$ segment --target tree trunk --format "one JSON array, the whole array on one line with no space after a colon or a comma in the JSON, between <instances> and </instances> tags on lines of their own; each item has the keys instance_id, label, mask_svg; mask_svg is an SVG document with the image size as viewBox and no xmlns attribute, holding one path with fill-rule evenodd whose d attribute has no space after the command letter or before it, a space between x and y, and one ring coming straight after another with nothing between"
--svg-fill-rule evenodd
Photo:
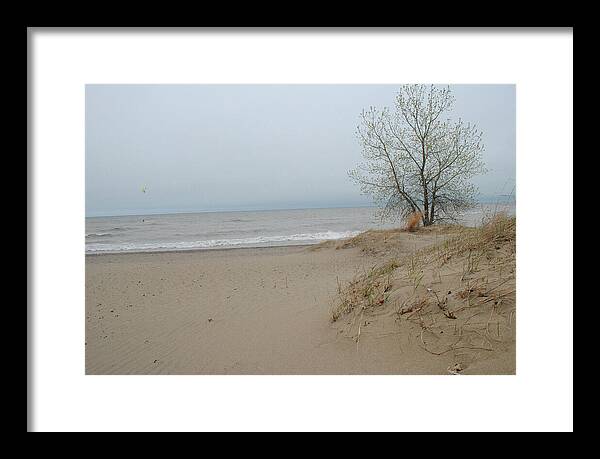
<instances>
[{"instance_id":1,"label":"tree trunk","mask_svg":"<svg viewBox=\"0 0 600 459\"><path fill-rule=\"evenodd\" d=\"M429 201L427 185L424 174L426 162L426 158L425 143L424 139L421 140L422 152L422 163L420 173L421 184L423 189L423 218L423 225L428 226L431 224L429 216Z\"/></svg>"},{"instance_id":2,"label":"tree trunk","mask_svg":"<svg viewBox=\"0 0 600 459\"><path fill-rule=\"evenodd\" d=\"M427 200L427 198L425 198L424 203L423 216L422 214L423 224L424 226L428 226L430 225L429 214L429 206ZM425 195L426 197L426 192Z\"/></svg>"},{"instance_id":3,"label":"tree trunk","mask_svg":"<svg viewBox=\"0 0 600 459\"><path fill-rule=\"evenodd\" d=\"M432 223L430 222L429 207L429 199L427 187L423 175L421 175L421 179L423 190L423 214L422 216L423 220L423 224L424 226L428 226Z\"/></svg>"}]
</instances>

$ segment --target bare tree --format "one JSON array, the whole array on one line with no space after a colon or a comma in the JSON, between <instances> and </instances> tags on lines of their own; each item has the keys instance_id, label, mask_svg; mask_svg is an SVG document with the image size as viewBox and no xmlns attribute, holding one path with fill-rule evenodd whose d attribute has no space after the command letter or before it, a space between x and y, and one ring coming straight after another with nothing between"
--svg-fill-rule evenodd
<instances>
[{"instance_id":1,"label":"bare tree","mask_svg":"<svg viewBox=\"0 0 600 459\"><path fill-rule=\"evenodd\" d=\"M420 212L423 225L428 226L437 221L455 220L458 213L473 206L477 190L470 180L475 175L486 172L481 156L484 147L481 142L482 133L474 126L461 120L455 121L442 117L450 112L454 99L449 87L441 89L435 86L413 85L403 85L396 97L395 110L370 108L361 112L361 122L357 129L357 136L363 149L364 162L348 174L360 185L362 192L372 196L383 211L382 217L398 216L405 217L412 212Z\"/></svg>"}]
</instances>

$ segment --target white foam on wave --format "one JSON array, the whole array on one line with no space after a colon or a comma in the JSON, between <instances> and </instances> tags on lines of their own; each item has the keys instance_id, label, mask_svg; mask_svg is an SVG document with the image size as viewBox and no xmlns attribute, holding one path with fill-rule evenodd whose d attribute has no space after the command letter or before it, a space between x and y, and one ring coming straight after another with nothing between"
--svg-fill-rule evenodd
<instances>
[{"instance_id":1,"label":"white foam on wave","mask_svg":"<svg viewBox=\"0 0 600 459\"><path fill-rule=\"evenodd\" d=\"M326 232L308 233L304 233L289 235L261 236L244 238L220 239L193 241L171 242L133 243L105 244L94 243L86 245L86 252L90 253L109 252L124 252L167 251L220 248L250 246L257 247L261 247L284 243L292 243L299 244L301 243L312 244L328 240L334 240L352 237L360 233L360 231L345 231L341 232L327 231Z\"/></svg>"},{"instance_id":2,"label":"white foam on wave","mask_svg":"<svg viewBox=\"0 0 600 459\"><path fill-rule=\"evenodd\" d=\"M106 236L110 236L114 233L106 232L96 232L94 233L86 233L85 237L87 238L98 237Z\"/></svg>"}]
</instances>

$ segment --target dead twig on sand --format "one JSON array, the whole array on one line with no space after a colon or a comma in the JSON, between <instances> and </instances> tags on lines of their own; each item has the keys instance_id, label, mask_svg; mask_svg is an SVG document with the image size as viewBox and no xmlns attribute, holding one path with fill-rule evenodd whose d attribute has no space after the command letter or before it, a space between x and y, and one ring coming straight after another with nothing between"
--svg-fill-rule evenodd
<instances>
[{"instance_id":1,"label":"dead twig on sand","mask_svg":"<svg viewBox=\"0 0 600 459\"><path fill-rule=\"evenodd\" d=\"M481 347L461 346L457 347L453 347L441 352L435 352L431 351L425 347L422 347L422 349L431 354L438 356L445 354L454 350L465 349L474 350L478 350L493 351L493 349Z\"/></svg>"},{"instance_id":2,"label":"dead twig on sand","mask_svg":"<svg viewBox=\"0 0 600 459\"><path fill-rule=\"evenodd\" d=\"M360 339L362 323L362 321L364 313L364 306L363 309L361 312L361 316L358 329L358 333L356 339L356 343L357 353Z\"/></svg>"}]
</instances>

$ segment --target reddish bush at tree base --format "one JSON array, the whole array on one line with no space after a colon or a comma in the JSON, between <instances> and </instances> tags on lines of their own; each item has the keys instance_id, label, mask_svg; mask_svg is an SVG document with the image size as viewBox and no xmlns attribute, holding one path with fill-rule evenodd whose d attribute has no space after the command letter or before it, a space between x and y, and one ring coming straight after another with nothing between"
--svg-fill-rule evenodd
<instances>
[{"instance_id":1,"label":"reddish bush at tree base","mask_svg":"<svg viewBox=\"0 0 600 459\"><path fill-rule=\"evenodd\" d=\"M407 218L406 225L406 229L409 231L413 231L417 229L422 218L422 213L417 211L410 214Z\"/></svg>"}]
</instances>

